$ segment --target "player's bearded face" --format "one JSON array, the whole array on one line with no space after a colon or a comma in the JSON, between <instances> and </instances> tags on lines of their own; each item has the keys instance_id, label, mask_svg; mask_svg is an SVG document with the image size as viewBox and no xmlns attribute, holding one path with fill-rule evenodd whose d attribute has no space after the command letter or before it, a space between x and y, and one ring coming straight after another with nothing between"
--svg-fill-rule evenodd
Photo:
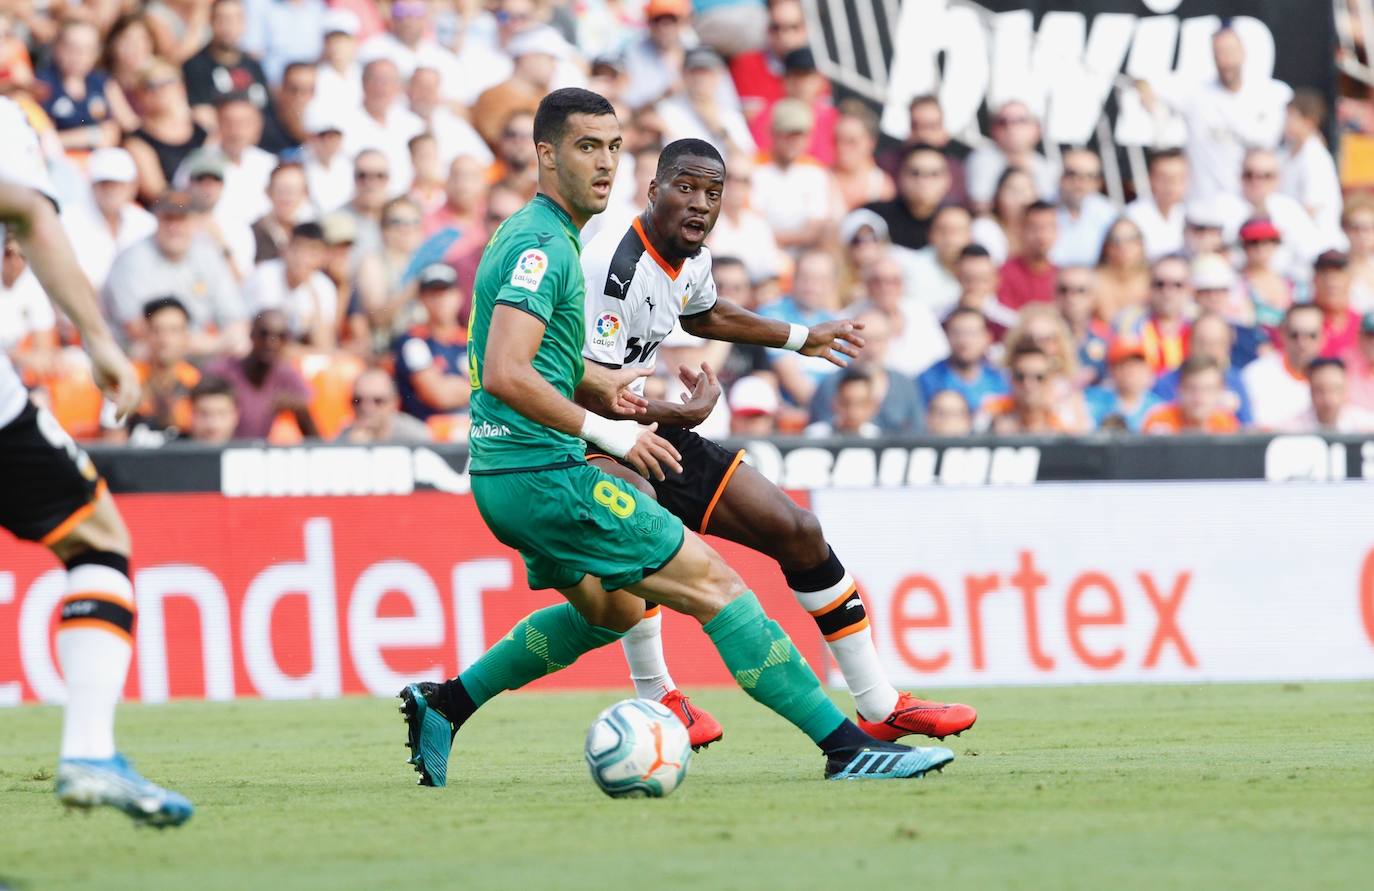
<instances>
[{"instance_id":1,"label":"player's bearded face","mask_svg":"<svg viewBox=\"0 0 1374 891\"><path fill-rule=\"evenodd\" d=\"M618 120L614 115L578 115L569 116L564 137L556 153L557 177L560 192L576 210L587 216L605 211L618 165L622 140Z\"/></svg>"}]
</instances>

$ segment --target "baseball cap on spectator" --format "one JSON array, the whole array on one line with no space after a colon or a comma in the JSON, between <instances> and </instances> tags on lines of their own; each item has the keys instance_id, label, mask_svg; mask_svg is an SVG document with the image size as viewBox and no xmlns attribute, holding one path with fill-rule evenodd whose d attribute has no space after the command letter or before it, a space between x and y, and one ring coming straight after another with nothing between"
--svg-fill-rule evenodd
<instances>
[{"instance_id":1,"label":"baseball cap on spectator","mask_svg":"<svg viewBox=\"0 0 1374 891\"><path fill-rule=\"evenodd\" d=\"M885 219L873 210L865 208L859 208L849 213L839 222L839 234L841 243L847 245L851 244L864 228L871 229L880 242L889 240L889 228Z\"/></svg>"},{"instance_id":2,"label":"baseball cap on spectator","mask_svg":"<svg viewBox=\"0 0 1374 891\"><path fill-rule=\"evenodd\" d=\"M333 34L342 34L352 37L357 35L360 25L357 15L351 11L346 9L335 8L329 10L323 17L322 35L327 37Z\"/></svg>"},{"instance_id":3,"label":"baseball cap on spectator","mask_svg":"<svg viewBox=\"0 0 1374 891\"><path fill-rule=\"evenodd\" d=\"M344 126L341 116L334 107L333 103L316 101L312 101L306 108L303 121L306 132L311 135L316 135L329 132L343 133Z\"/></svg>"},{"instance_id":4,"label":"baseball cap on spectator","mask_svg":"<svg viewBox=\"0 0 1374 891\"><path fill-rule=\"evenodd\" d=\"M728 402L733 414L746 417L766 415L775 415L779 409L779 398L776 390L769 382L759 377L751 375L740 378L731 388L728 397Z\"/></svg>"},{"instance_id":5,"label":"baseball cap on spectator","mask_svg":"<svg viewBox=\"0 0 1374 891\"><path fill-rule=\"evenodd\" d=\"M784 55L782 61L783 69L785 74L816 72L817 67L813 51L808 47L803 47L791 51Z\"/></svg>"},{"instance_id":6,"label":"baseball cap on spectator","mask_svg":"<svg viewBox=\"0 0 1374 891\"><path fill-rule=\"evenodd\" d=\"M517 59L522 56L536 53L548 55L560 60L567 58L569 47L567 43L551 26L539 25L523 31L511 39L507 48L510 56Z\"/></svg>"},{"instance_id":7,"label":"baseball cap on spectator","mask_svg":"<svg viewBox=\"0 0 1374 891\"><path fill-rule=\"evenodd\" d=\"M1269 218L1255 218L1246 222L1239 231L1239 236L1242 243L1248 244L1275 241L1281 241L1281 234Z\"/></svg>"},{"instance_id":8,"label":"baseball cap on spectator","mask_svg":"<svg viewBox=\"0 0 1374 891\"><path fill-rule=\"evenodd\" d=\"M684 69L691 70L711 68L724 68L724 61L718 53L709 47L699 46L688 51L685 56L683 65Z\"/></svg>"},{"instance_id":9,"label":"baseball cap on spectator","mask_svg":"<svg viewBox=\"0 0 1374 891\"><path fill-rule=\"evenodd\" d=\"M773 107L772 126L772 132L781 134L798 133L810 131L814 125L814 117L811 109L804 101L790 97L779 100Z\"/></svg>"},{"instance_id":10,"label":"baseball cap on spectator","mask_svg":"<svg viewBox=\"0 0 1374 891\"><path fill-rule=\"evenodd\" d=\"M87 169L91 183L108 182L133 183L138 178L134 160L126 150L116 147L108 147L96 150L89 157Z\"/></svg>"},{"instance_id":11,"label":"baseball cap on spectator","mask_svg":"<svg viewBox=\"0 0 1374 891\"><path fill-rule=\"evenodd\" d=\"M213 177L221 181L225 180L226 165L224 159L218 152L200 149L192 153L186 160L186 166L188 179L193 181L202 177Z\"/></svg>"},{"instance_id":12,"label":"baseball cap on spectator","mask_svg":"<svg viewBox=\"0 0 1374 891\"><path fill-rule=\"evenodd\" d=\"M1360 329L1360 333L1367 336L1374 336L1374 311L1370 311L1362 317Z\"/></svg>"},{"instance_id":13,"label":"baseball cap on spectator","mask_svg":"<svg viewBox=\"0 0 1374 891\"><path fill-rule=\"evenodd\" d=\"M184 191L168 190L161 195L153 204L152 211L158 216L185 216L193 213L193 203L190 195Z\"/></svg>"},{"instance_id":14,"label":"baseball cap on spectator","mask_svg":"<svg viewBox=\"0 0 1374 891\"><path fill-rule=\"evenodd\" d=\"M1235 277L1232 267L1224 258L1216 254L1205 254L1194 259L1191 270L1192 287L1196 290L1214 290L1229 289L1234 285Z\"/></svg>"},{"instance_id":15,"label":"baseball cap on spectator","mask_svg":"<svg viewBox=\"0 0 1374 891\"><path fill-rule=\"evenodd\" d=\"M592 76L607 75L618 75L625 72L625 63L622 56L615 54L602 54L593 59L590 65L590 72Z\"/></svg>"},{"instance_id":16,"label":"baseball cap on spectator","mask_svg":"<svg viewBox=\"0 0 1374 891\"><path fill-rule=\"evenodd\" d=\"M1124 361L1135 359L1146 360L1146 355L1143 344L1135 338L1117 338L1110 345L1107 356L1108 364L1114 366Z\"/></svg>"},{"instance_id":17,"label":"baseball cap on spectator","mask_svg":"<svg viewBox=\"0 0 1374 891\"><path fill-rule=\"evenodd\" d=\"M1187 224L1195 228L1216 229L1223 229L1225 225L1225 215L1215 201L1200 200L1191 202L1186 206L1185 219Z\"/></svg>"},{"instance_id":18,"label":"baseball cap on spectator","mask_svg":"<svg viewBox=\"0 0 1374 891\"><path fill-rule=\"evenodd\" d=\"M352 214L344 211L336 211L325 215L319 220L326 245L334 246L345 244L351 244L357 240L357 223Z\"/></svg>"},{"instance_id":19,"label":"baseball cap on spectator","mask_svg":"<svg viewBox=\"0 0 1374 891\"><path fill-rule=\"evenodd\" d=\"M418 281L419 291L438 290L445 290L456 285L457 279L456 271L449 265L445 263L434 263L427 266L421 271Z\"/></svg>"},{"instance_id":20,"label":"baseball cap on spectator","mask_svg":"<svg viewBox=\"0 0 1374 891\"><path fill-rule=\"evenodd\" d=\"M1348 257L1345 253L1337 250L1329 250L1320 254L1316 259L1314 263L1314 270L1335 269L1343 269L1347 268L1349 262Z\"/></svg>"},{"instance_id":21,"label":"baseball cap on spectator","mask_svg":"<svg viewBox=\"0 0 1374 891\"><path fill-rule=\"evenodd\" d=\"M649 21L662 17L687 18L691 12L691 5L690 0L649 0L644 9L644 20Z\"/></svg>"}]
</instances>

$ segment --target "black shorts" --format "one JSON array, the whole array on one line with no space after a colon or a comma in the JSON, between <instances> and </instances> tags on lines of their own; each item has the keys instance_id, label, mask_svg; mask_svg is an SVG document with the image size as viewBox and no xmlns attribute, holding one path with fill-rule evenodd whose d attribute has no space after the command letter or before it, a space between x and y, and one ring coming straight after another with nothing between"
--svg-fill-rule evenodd
<instances>
[{"instance_id":1,"label":"black shorts","mask_svg":"<svg viewBox=\"0 0 1374 891\"><path fill-rule=\"evenodd\" d=\"M93 511L95 501L104 485L89 457L76 444L50 413L41 412L30 403L11 423L0 429L0 518L0 526L22 539L50 544L60 540Z\"/></svg>"},{"instance_id":2,"label":"black shorts","mask_svg":"<svg viewBox=\"0 0 1374 891\"><path fill-rule=\"evenodd\" d=\"M687 428L660 426L656 433L673 445L681 455L682 473L668 471L663 481L648 479L659 503L672 514L679 518L688 529L704 534L712 513L727 483L745 454L744 450L730 451ZM586 457L609 457L592 449Z\"/></svg>"}]
</instances>

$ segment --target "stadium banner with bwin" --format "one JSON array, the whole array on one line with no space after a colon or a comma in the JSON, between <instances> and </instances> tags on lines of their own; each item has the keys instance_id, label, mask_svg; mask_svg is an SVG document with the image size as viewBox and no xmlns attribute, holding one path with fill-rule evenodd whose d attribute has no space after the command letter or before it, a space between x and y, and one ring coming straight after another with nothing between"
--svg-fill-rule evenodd
<instances>
[{"instance_id":1,"label":"stadium banner with bwin","mask_svg":"<svg viewBox=\"0 0 1374 891\"><path fill-rule=\"evenodd\" d=\"M978 684L1291 680L1374 678L1374 500L1357 494L1362 485L1237 483L1047 484L1026 487L820 490L796 496L814 509L862 587L880 652L895 682L915 687ZM356 694L391 695L409 680L450 676L473 661L519 617L553 601L553 592L529 592L519 559L487 533L469 496L422 492L407 496L230 498L215 494L127 495L119 499L136 541L137 651L125 696L149 703L176 698L312 698ZM63 697L51 639L64 585L47 551L7 540L0 542L0 706ZM828 660L810 617L797 608L775 565L757 554L713 539L815 666ZM693 621L669 614L664 638L673 672L685 688L730 683L714 649ZM614 688L628 685L619 648L608 646L540 683L546 688Z\"/></svg>"}]
</instances>

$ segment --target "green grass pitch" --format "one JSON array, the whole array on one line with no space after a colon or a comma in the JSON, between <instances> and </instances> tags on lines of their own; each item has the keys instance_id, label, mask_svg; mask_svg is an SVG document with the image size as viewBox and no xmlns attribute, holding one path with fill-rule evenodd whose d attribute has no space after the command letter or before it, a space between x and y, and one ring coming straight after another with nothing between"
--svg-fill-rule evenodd
<instances>
[{"instance_id":1,"label":"green grass pitch","mask_svg":"<svg viewBox=\"0 0 1374 891\"><path fill-rule=\"evenodd\" d=\"M959 758L941 775L900 783L825 783L819 756L799 734L736 691L703 690L693 698L724 721L725 740L694 758L685 786L667 800L609 800L591 785L581 759L582 736L597 710L625 693L507 695L486 707L459 736L448 789L415 788L394 700L366 699L296 703L182 703L122 708L121 744L147 774L186 792L199 811L180 831L134 830L119 813L66 814L50 795L60 712L47 706L0 712L0 885L18 889L383 889L440 888L603 889L1150 888L1356 888L1374 884L1374 683L1288 685L965 689L951 695L980 707L979 725L951 744Z\"/></svg>"}]
</instances>

